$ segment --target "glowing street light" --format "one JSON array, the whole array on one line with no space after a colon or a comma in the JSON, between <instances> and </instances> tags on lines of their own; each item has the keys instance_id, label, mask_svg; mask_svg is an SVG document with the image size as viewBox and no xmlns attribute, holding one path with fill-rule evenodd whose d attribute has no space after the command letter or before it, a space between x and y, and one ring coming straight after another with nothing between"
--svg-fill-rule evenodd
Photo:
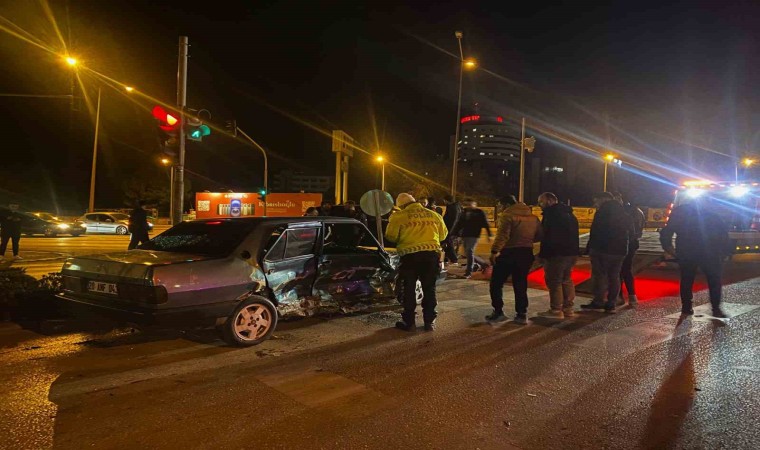
<instances>
[{"instance_id":1,"label":"glowing street light","mask_svg":"<svg viewBox=\"0 0 760 450\"><path fill-rule=\"evenodd\" d=\"M477 61L473 58L469 58L465 60L464 60L463 64L466 69L470 69L471 70L476 68L477 66Z\"/></svg>"},{"instance_id":2,"label":"glowing street light","mask_svg":"<svg viewBox=\"0 0 760 450\"><path fill-rule=\"evenodd\" d=\"M376 156L375 161L381 164L381 190L384 191L385 189L385 159L383 155L380 155Z\"/></svg>"},{"instance_id":3,"label":"glowing street light","mask_svg":"<svg viewBox=\"0 0 760 450\"><path fill-rule=\"evenodd\" d=\"M604 174L603 191L607 193L608 175L608 167L610 163L620 166L622 166L622 161L613 154L609 153L604 155Z\"/></svg>"},{"instance_id":4,"label":"glowing street light","mask_svg":"<svg viewBox=\"0 0 760 450\"><path fill-rule=\"evenodd\" d=\"M130 93L134 91L134 87L129 86L125 86L125 90Z\"/></svg>"},{"instance_id":5,"label":"glowing street light","mask_svg":"<svg viewBox=\"0 0 760 450\"><path fill-rule=\"evenodd\" d=\"M77 59L73 57L69 56L67 56L64 58L66 63L70 66L76 66L78 63Z\"/></svg>"},{"instance_id":6,"label":"glowing street light","mask_svg":"<svg viewBox=\"0 0 760 450\"><path fill-rule=\"evenodd\" d=\"M746 170L759 161L750 157L746 157L736 162L735 167L735 181L738 182L739 180L739 165L742 165L745 169L745 179L746 177Z\"/></svg>"},{"instance_id":7,"label":"glowing street light","mask_svg":"<svg viewBox=\"0 0 760 450\"><path fill-rule=\"evenodd\" d=\"M750 158L745 158L742 162L742 163L745 167L749 167L755 163L756 161Z\"/></svg>"},{"instance_id":8,"label":"glowing street light","mask_svg":"<svg viewBox=\"0 0 760 450\"><path fill-rule=\"evenodd\" d=\"M170 163L171 165L171 160L167 158L163 158L160 160L163 165L168 166Z\"/></svg>"}]
</instances>

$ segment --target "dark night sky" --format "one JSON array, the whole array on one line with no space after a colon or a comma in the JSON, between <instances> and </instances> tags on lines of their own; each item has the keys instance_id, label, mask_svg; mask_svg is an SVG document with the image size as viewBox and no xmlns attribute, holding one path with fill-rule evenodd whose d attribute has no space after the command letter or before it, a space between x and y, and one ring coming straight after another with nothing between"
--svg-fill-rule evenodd
<instances>
[{"instance_id":1,"label":"dark night sky","mask_svg":"<svg viewBox=\"0 0 760 450\"><path fill-rule=\"evenodd\" d=\"M456 113L457 66L454 30L464 31L465 54L477 57L484 69L466 77L465 101L516 119L523 115L538 125L538 152L578 152L578 144L567 147L541 133L541 129L582 138L596 149L610 139L625 159L656 169L672 181L701 174L730 179L734 170L730 158L678 143L685 141L737 157L760 146L760 92L755 85L760 67L760 4L751 1L623 2L564 2L559 5L531 1L521 6L504 2L442 2L395 6L391 3L335 2L105 2L62 0L49 2L63 36L86 66L171 104L175 100L177 39L183 33L191 38L188 107L208 109L218 123L230 117L274 154L272 172L288 165L314 173L329 174L334 170L329 138L314 130L343 129L369 147L374 146L373 116L382 148L396 161L421 160L447 151ZM71 113L68 100L2 98L4 163L0 168L0 200L14 193L43 207L81 210L86 206L93 124L85 109ZM120 206L122 181L140 171L161 173L156 163L159 153L148 109L153 102L106 89L103 98L103 132L99 160L98 207ZM256 151L217 134L188 146L188 168L206 178L191 177L195 188L251 189L260 185L261 162ZM6 33L0 33L1 93L67 94L69 70L56 57ZM52 25L37 2L2 1L1 15L57 50L62 48ZM621 177L631 195L665 201L669 186L640 176ZM351 197L358 197L366 186L367 157L357 161ZM600 177L601 164L590 158L583 165L592 184ZM90 96L94 93L94 77L83 77Z\"/></svg>"}]
</instances>

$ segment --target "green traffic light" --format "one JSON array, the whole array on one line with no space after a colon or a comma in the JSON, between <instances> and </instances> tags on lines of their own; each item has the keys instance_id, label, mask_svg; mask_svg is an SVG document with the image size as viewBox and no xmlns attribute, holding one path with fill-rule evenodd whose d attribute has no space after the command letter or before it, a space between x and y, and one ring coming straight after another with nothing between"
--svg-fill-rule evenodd
<instances>
[{"instance_id":1,"label":"green traffic light","mask_svg":"<svg viewBox=\"0 0 760 450\"><path fill-rule=\"evenodd\" d=\"M203 137L212 134L210 129L207 125L203 124L192 130L189 134L190 139L197 140L201 141Z\"/></svg>"}]
</instances>

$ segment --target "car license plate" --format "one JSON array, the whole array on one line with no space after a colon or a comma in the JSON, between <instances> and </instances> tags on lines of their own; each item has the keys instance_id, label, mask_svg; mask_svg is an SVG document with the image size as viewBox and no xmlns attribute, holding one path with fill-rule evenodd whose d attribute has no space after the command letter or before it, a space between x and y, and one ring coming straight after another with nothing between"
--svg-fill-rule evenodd
<instances>
[{"instance_id":1,"label":"car license plate","mask_svg":"<svg viewBox=\"0 0 760 450\"><path fill-rule=\"evenodd\" d=\"M88 281L88 290L91 292L109 294L114 295L118 295L117 286L115 283L109 283L94 281Z\"/></svg>"}]
</instances>

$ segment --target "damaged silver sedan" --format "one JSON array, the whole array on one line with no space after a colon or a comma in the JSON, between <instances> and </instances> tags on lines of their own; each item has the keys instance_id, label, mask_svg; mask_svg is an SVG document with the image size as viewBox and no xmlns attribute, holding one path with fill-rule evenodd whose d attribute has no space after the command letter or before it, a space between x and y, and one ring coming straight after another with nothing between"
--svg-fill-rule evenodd
<instances>
[{"instance_id":1,"label":"damaged silver sedan","mask_svg":"<svg viewBox=\"0 0 760 450\"><path fill-rule=\"evenodd\" d=\"M383 302L394 302L400 287L397 278L398 257L382 248L364 225L356 220L333 217L305 218L245 218L200 220L180 223L135 250L101 255L73 257L67 260L62 269L64 289L58 297L73 304L132 323L180 326L216 326L226 342L235 345L255 345L269 338L277 325L278 317L286 315L310 315L321 312L347 312L361 310Z\"/></svg>"}]
</instances>

